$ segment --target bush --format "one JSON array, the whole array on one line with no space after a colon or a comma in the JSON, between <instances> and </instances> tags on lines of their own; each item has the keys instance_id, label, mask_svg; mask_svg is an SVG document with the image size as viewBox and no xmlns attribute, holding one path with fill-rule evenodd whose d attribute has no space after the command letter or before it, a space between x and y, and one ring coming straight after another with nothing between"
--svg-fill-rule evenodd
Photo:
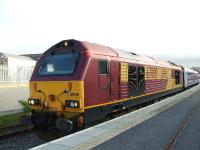
<instances>
[{"instance_id":1,"label":"bush","mask_svg":"<svg viewBox=\"0 0 200 150\"><path fill-rule=\"evenodd\" d=\"M31 111L31 107L28 103L28 102L23 100L19 100L19 103L23 106L25 111Z\"/></svg>"}]
</instances>

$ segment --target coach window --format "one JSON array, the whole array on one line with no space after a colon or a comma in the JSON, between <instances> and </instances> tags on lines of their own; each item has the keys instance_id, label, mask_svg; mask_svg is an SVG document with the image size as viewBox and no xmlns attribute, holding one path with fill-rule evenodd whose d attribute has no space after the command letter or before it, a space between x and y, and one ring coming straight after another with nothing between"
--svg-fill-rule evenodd
<instances>
[{"instance_id":1,"label":"coach window","mask_svg":"<svg viewBox=\"0 0 200 150\"><path fill-rule=\"evenodd\" d=\"M99 63L99 74L108 74L108 61L106 60L100 60Z\"/></svg>"}]
</instances>

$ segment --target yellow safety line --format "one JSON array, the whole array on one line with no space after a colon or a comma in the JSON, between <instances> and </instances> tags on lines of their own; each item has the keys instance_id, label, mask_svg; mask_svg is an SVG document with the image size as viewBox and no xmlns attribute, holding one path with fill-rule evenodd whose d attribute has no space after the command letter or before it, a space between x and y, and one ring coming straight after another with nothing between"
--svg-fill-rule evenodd
<instances>
[{"instance_id":1,"label":"yellow safety line","mask_svg":"<svg viewBox=\"0 0 200 150\"><path fill-rule=\"evenodd\" d=\"M107 105L116 103L121 102L127 101L128 100L135 99L141 97L150 95L158 93L165 91L169 91L167 90L162 90L155 92L151 93L138 96L127 98L125 98L121 100L117 100L110 102L96 105L85 107L85 109L94 108L95 107ZM177 86L179 87L173 88L174 89L181 87L182 86ZM172 90L172 89L168 89L171 90Z\"/></svg>"}]
</instances>

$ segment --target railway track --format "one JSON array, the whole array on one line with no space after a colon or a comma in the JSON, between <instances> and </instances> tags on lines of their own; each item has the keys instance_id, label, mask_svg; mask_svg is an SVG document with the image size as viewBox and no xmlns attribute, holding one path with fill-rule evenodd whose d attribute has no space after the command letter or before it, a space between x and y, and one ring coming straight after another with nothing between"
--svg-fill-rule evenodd
<instances>
[{"instance_id":1,"label":"railway track","mask_svg":"<svg viewBox=\"0 0 200 150\"><path fill-rule=\"evenodd\" d=\"M28 131L21 131L23 132L19 132L12 134L1 137L0 138L0 149L11 150L23 150L31 148L44 143L49 141L46 141L39 138L38 137L35 133L31 131L32 132Z\"/></svg>"},{"instance_id":2,"label":"railway track","mask_svg":"<svg viewBox=\"0 0 200 150\"><path fill-rule=\"evenodd\" d=\"M0 132L0 138L6 136L18 133L20 132L29 131L34 127L32 126L16 126L16 127L1 129Z\"/></svg>"},{"instance_id":3,"label":"railway track","mask_svg":"<svg viewBox=\"0 0 200 150\"><path fill-rule=\"evenodd\" d=\"M46 130L36 129L31 126L29 127L19 127L11 129L4 130L3 134L1 134L0 139L0 150L2 149L17 150L28 149L39 145L56 139L61 137L65 135L60 136L62 135L59 136L52 131Z\"/></svg>"}]
</instances>

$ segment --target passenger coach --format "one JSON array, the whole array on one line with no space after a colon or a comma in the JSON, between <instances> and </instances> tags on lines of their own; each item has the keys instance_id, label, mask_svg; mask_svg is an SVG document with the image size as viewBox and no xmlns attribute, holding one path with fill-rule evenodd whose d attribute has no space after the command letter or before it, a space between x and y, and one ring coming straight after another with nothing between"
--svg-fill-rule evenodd
<instances>
[{"instance_id":1,"label":"passenger coach","mask_svg":"<svg viewBox=\"0 0 200 150\"><path fill-rule=\"evenodd\" d=\"M133 53L96 44L74 40L65 40L56 44L50 48L42 55L37 63L30 82L30 87L31 95L28 101L32 109L32 120L35 125L54 125L61 130L71 130L78 126L81 128L104 118L110 114L117 111L138 105L171 93L177 92L183 89L183 72L181 67L169 62L156 59L146 56L138 55Z\"/></svg>"},{"instance_id":2,"label":"passenger coach","mask_svg":"<svg viewBox=\"0 0 200 150\"><path fill-rule=\"evenodd\" d=\"M194 70L189 68L183 67L184 73L184 88L186 89L190 87L198 84L199 82L199 76L198 72Z\"/></svg>"}]
</instances>

